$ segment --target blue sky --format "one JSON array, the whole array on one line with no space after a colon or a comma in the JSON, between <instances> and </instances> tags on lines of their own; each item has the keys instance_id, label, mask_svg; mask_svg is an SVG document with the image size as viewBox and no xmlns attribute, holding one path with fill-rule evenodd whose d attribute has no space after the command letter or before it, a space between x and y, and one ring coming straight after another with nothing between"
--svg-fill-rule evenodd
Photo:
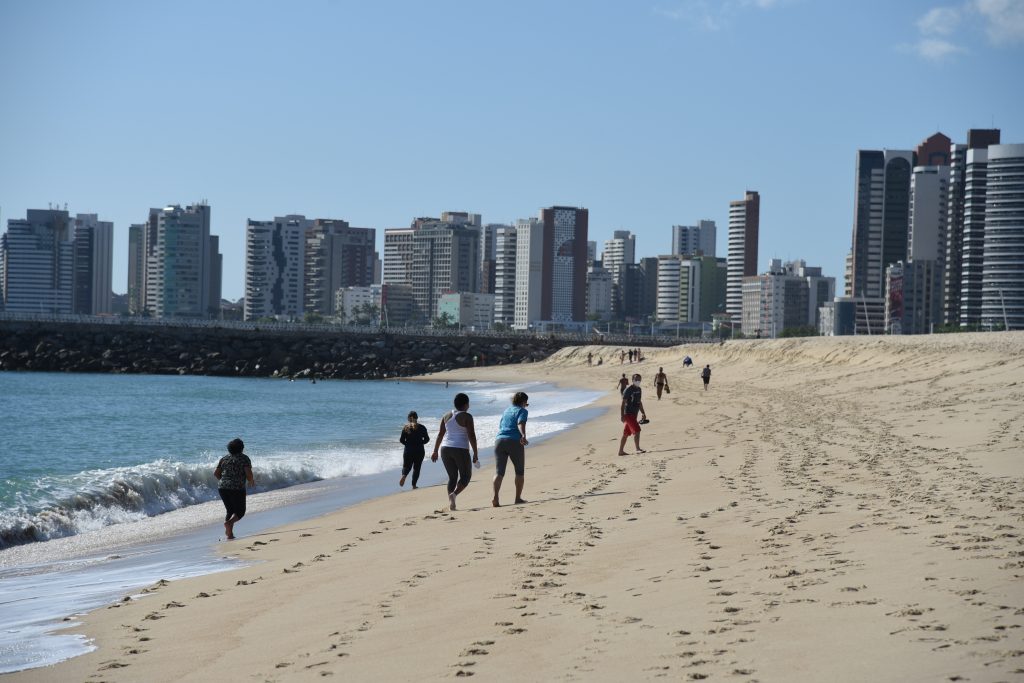
<instances>
[{"instance_id":1,"label":"blue sky","mask_svg":"<svg viewBox=\"0 0 1024 683\"><path fill-rule=\"evenodd\" d=\"M292 213L335 218L378 229L407 226L411 218L455 209L482 213L485 222L509 222L556 203L589 207L591 239L603 241L617 228L636 232L638 256L668 252L671 225L711 218L719 224L719 255L724 256L728 203L750 189L762 193L760 268L772 257L803 258L840 280L851 233L855 153L858 148L911 148L937 129L962 142L969 127L1001 127L1004 142L1024 142L1024 0L859 0L456 1L154 2L3 0L0 4L0 204L4 221L53 202L115 222L114 291L126 290L127 228L154 206L208 199L225 261L223 294L232 300L243 294L245 220Z\"/></svg>"}]
</instances>

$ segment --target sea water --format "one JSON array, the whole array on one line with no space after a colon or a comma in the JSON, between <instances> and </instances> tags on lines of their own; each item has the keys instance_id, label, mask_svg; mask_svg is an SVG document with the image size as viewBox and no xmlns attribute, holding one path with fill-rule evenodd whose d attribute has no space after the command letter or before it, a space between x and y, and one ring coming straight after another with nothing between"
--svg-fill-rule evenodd
<instances>
[{"instance_id":1,"label":"sea water","mask_svg":"<svg viewBox=\"0 0 1024 683\"><path fill-rule=\"evenodd\" d=\"M516 389L530 393L530 440L558 432L596 414L589 406L599 394L538 383L514 386L478 382L442 383L397 381L292 381L272 379L37 373L0 373L0 672L47 664L88 650L90 645L78 636L51 634L63 618L98 606L161 578L171 579L234 567L212 551L224 516L212 470L233 437L243 438L258 484L249 497L249 514L238 530L248 535L270 526L309 518L394 489L401 462L400 431L408 412L415 409L433 437L457 390L469 394L483 459L490 453L500 416ZM422 484L442 482L443 467L425 465Z\"/></svg>"}]
</instances>

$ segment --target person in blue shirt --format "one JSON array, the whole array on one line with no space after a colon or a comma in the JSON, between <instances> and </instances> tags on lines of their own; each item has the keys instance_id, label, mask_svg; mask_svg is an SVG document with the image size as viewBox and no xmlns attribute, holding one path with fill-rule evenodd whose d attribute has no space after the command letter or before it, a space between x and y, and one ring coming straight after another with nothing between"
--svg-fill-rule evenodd
<instances>
[{"instance_id":1,"label":"person in blue shirt","mask_svg":"<svg viewBox=\"0 0 1024 683\"><path fill-rule=\"evenodd\" d=\"M516 392L512 400L512 405L507 408L501 417L495 447L496 475L493 482L494 496L492 502L493 507L499 507L499 493L509 460L511 460L515 471L515 505L527 502L522 499L525 468L525 447L529 443L526 436L526 425L528 417L528 395L523 392Z\"/></svg>"}]
</instances>

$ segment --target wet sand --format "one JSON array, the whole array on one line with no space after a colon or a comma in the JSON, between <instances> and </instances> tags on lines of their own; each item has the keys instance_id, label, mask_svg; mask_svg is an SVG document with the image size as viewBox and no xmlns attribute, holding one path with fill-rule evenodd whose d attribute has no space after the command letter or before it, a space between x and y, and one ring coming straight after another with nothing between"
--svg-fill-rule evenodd
<instances>
[{"instance_id":1,"label":"wet sand","mask_svg":"<svg viewBox=\"0 0 1024 683\"><path fill-rule=\"evenodd\" d=\"M455 513L448 512L443 487L428 487L373 500L321 518L249 537L240 523L238 540L221 548L254 563L239 570L152 586L146 593L89 614L78 629L95 639L97 651L54 666L12 674L10 681L433 680L478 676L483 680L612 680L847 681L1024 681L1024 333L755 341L646 351L645 363L587 367L586 353L613 355L601 347L562 350L546 363L457 371L439 378L513 381L536 379L607 390L610 414L528 449L525 505L491 508L490 469L477 470ZM621 428L615 379L632 371L642 372L649 423L641 436L645 455L616 456ZM659 365L665 366L672 392L657 402L651 381ZM698 370L709 362L714 370L709 391L703 391ZM511 503L513 477L507 476L501 498ZM682 356L693 356L695 368L681 369Z\"/></svg>"}]
</instances>

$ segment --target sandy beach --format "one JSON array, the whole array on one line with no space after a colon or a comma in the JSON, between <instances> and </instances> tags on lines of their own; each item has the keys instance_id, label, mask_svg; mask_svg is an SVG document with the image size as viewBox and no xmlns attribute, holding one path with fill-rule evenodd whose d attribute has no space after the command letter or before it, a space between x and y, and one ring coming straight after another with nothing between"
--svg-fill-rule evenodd
<instances>
[{"instance_id":1,"label":"sandy beach","mask_svg":"<svg viewBox=\"0 0 1024 683\"><path fill-rule=\"evenodd\" d=\"M456 512L449 512L443 486L408 490L273 532L247 537L244 520L220 551L252 563L234 571L157 585L84 617L74 631L95 639L96 651L60 664L9 675L9 681L290 681L294 680L417 681L477 676L479 680L1018 681L1024 675L1024 332L908 337L747 341L646 350L644 363L620 365L605 346L563 350L544 363L453 371L440 379L539 380L605 390L609 414L527 450L526 505L490 507L492 469L478 469ZM615 381L621 373L641 372L649 422L642 434L643 455L616 456L621 429ZM672 392L657 401L652 380L660 365L667 371ZM698 369L712 366L710 390L703 391ZM603 367L587 367L587 352L605 356ZM506 504L514 497L510 475L501 494ZM682 369L683 356L692 355L695 367Z\"/></svg>"}]
</instances>

